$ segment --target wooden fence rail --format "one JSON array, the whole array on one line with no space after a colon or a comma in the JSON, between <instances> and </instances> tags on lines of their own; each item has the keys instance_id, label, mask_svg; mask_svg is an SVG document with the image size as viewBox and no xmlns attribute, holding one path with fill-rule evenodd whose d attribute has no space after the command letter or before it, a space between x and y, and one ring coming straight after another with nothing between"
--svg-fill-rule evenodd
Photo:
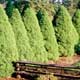
<instances>
[{"instance_id":1,"label":"wooden fence rail","mask_svg":"<svg viewBox=\"0 0 80 80\"><path fill-rule=\"evenodd\" d=\"M68 67L63 67L53 64L49 64L37 63L22 61L16 61L18 62L13 62L14 69L15 71L13 72L17 75L15 76L21 76L22 74L27 75L44 75L53 74L54 76L63 77L70 79L77 80L75 79L79 80L78 79L80 80L80 67L76 67L72 66Z\"/></svg>"}]
</instances>

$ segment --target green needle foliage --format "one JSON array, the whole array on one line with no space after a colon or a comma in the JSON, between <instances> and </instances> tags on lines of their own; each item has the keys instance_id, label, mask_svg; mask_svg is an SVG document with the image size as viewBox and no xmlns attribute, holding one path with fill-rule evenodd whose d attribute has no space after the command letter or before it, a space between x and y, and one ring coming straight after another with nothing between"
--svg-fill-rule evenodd
<instances>
[{"instance_id":1,"label":"green needle foliage","mask_svg":"<svg viewBox=\"0 0 80 80\"><path fill-rule=\"evenodd\" d=\"M20 60L26 59L24 60L31 60L29 61L33 60L33 54L31 53L33 53L29 43L29 38L28 40L27 32L23 23L19 12L18 9L14 8L16 9L13 9L12 17L10 18L10 22L11 24L15 35L17 47L18 47L19 57Z\"/></svg>"},{"instance_id":2,"label":"green needle foliage","mask_svg":"<svg viewBox=\"0 0 80 80\"><path fill-rule=\"evenodd\" d=\"M12 72L13 71L12 67L11 63L12 64L11 62L17 60L18 60L18 54L15 40L14 34L12 30L12 28L8 20L8 17L7 17L5 12L1 5L0 6L0 16L1 14L0 19L0 65L1 63L0 68L0 77L10 76L10 75Z\"/></svg>"},{"instance_id":3,"label":"green needle foliage","mask_svg":"<svg viewBox=\"0 0 80 80\"><path fill-rule=\"evenodd\" d=\"M57 60L59 57L58 46L57 41L55 35L54 29L52 23L52 22L48 16L48 13L44 10L39 10L38 14L37 15L39 21L40 27L44 37L45 43L45 47L47 51L49 56L48 55L49 59L53 60Z\"/></svg>"},{"instance_id":4,"label":"green needle foliage","mask_svg":"<svg viewBox=\"0 0 80 80\"><path fill-rule=\"evenodd\" d=\"M72 21L73 19L73 23L79 35L79 42L76 46L75 49L76 47L76 52L80 54L80 9L77 9L74 15Z\"/></svg>"},{"instance_id":5,"label":"green needle foliage","mask_svg":"<svg viewBox=\"0 0 80 80\"><path fill-rule=\"evenodd\" d=\"M43 62L47 61L47 53L44 47L44 43L42 34L40 30L40 29L36 15L36 14L32 8L27 8L25 11L23 18L23 19L26 29L27 30L30 43L31 46L33 50L35 56L34 59L36 61Z\"/></svg>"},{"instance_id":6,"label":"green needle foliage","mask_svg":"<svg viewBox=\"0 0 80 80\"><path fill-rule=\"evenodd\" d=\"M78 37L79 37L77 32L75 28L72 23L71 18L69 14L64 6L61 6L58 11L56 15L55 14L55 18L53 22L55 26L55 30L58 44L59 44L59 50L61 54L62 57L62 55L66 56L70 56L74 55L74 47L77 43L78 41Z\"/></svg>"},{"instance_id":7,"label":"green needle foliage","mask_svg":"<svg viewBox=\"0 0 80 80\"><path fill-rule=\"evenodd\" d=\"M6 9L5 9L8 16L9 17L13 16L12 15L13 9L14 7L12 3L12 0L8 0L8 2L6 6Z\"/></svg>"},{"instance_id":8,"label":"green needle foliage","mask_svg":"<svg viewBox=\"0 0 80 80\"><path fill-rule=\"evenodd\" d=\"M79 34L80 36L80 9L77 9L74 15L72 21L73 19L74 26L75 26L77 31Z\"/></svg>"}]
</instances>

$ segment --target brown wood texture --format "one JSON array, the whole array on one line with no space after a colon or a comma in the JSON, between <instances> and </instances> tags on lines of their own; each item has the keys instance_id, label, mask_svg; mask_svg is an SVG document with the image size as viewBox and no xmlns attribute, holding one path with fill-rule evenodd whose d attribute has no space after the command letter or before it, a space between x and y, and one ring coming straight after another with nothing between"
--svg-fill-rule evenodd
<instances>
[{"instance_id":1,"label":"brown wood texture","mask_svg":"<svg viewBox=\"0 0 80 80\"><path fill-rule=\"evenodd\" d=\"M37 63L22 61L16 61L18 62L13 62L14 68L15 66L15 71L16 75L20 75L23 74L28 75L26 74L31 75L42 75L53 74L55 76L68 78L73 79L80 79L80 70L79 72L80 67L76 67L72 66L68 67L64 67L58 66L54 64L49 64Z\"/></svg>"}]
</instances>

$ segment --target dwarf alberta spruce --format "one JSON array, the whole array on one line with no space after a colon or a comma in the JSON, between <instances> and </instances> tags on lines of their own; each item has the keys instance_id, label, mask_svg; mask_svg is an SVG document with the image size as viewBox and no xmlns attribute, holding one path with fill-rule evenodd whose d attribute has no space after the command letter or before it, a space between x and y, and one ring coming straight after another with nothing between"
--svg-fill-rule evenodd
<instances>
[{"instance_id":1,"label":"dwarf alberta spruce","mask_svg":"<svg viewBox=\"0 0 80 80\"><path fill-rule=\"evenodd\" d=\"M28 35L31 47L35 56L34 59L34 61L41 62L46 62L47 60L47 53L44 47L44 42L42 34L40 30L40 26L39 26L38 22L35 11L31 8L30 7L25 10L23 18L24 24L26 28Z\"/></svg>"},{"instance_id":2,"label":"dwarf alberta spruce","mask_svg":"<svg viewBox=\"0 0 80 80\"><path fill-rule=\"evenodd\" d=\"M1 14L0 19L0 65L1 63L0 70L0 77L3 77L10 76L13 70L11 63L12 65L12 63L10 62L18 60L18 54L15 40L14 34L11 26L8 20L8 18L4 10L0 4L0 16Z\"/></svg>"},{"instance_id":3,"label":"dwarf alberta spruce","mask_svg":"<svg viewBox=\"0 0 80 80\"><path fill-rule=\"evenodd\" d=\"M14 8L13 11L11 18L10 17L10 22L11 24L15 35L17 47L18 47L19 56L19 60L24 60L25 58L26 62L28 60L29 61L33 61L33 57L34 55L30 46L29 41L27 34L27 32L23 23L19 12L18 9Z\"/></svg>"},{"instance_id":4,"label":"dwarf alberta spruce","mask_svg":"<svg viewBox=\"0 0 80 80\"><path fill-rule=\"evenodd\" d=\"M58 11L56 15L55 14L55 18L53 22L53 23L55 27L53 28L55 28L55 32L56 34L57 40L59 47L59 51L61 55L62 57L62 55L66 56L70 56L74 55L74 48L78 41L79 37L77 32L75 28L72 23L71 18L68 12L65 7L61 6L60 6Z\"/></svg>"},{"instance_id":5,"label":"dwarf alberta spruce","mask_svg":"<svg viewBox=\"0 0 80 80\"><path fill-rule=\"evenodd\" d=\"M75 50L79 55L80 53L80 9L77 9L72 19L74 25L79 35L79 41L75 48Z\"/></svg>"},{"instance_id":6,"label":"dwarf alberta spruce","mask_svg":"<svg viewBox=\"0 0 80 80\"><path fill-rule=\"evenodd\" d=\"M41 31L43 35L45 42L45 48L48 53L49 57L48 55L49 59L50 60L57 60L59 57L58 46L57 41L55 35L54 29L52 23L53 22L49 19L48 14L45 10L39 10L37 14L38 20L40 25Z\"/></svg>"}]
</instances>

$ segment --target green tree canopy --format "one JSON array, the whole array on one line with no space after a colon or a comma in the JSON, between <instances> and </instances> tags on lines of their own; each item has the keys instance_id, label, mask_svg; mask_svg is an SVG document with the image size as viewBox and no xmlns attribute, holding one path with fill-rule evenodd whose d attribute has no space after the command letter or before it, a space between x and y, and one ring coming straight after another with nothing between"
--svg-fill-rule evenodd
<instances>
[{"instance_id":1,"label":"green tree canopy","mask_svg":"<svg viewBox=\"0 0 80 80\"><path fill-rule=\"evenodd\" d=\"M42 34L40 30L40 26L39 26L38 22L35 11L31 8L27 8L25 11L23 18L23 19L26 29L27 30L30 43L31 46L35 55L35 59L36 57L35 61L37 61L42 62L40 61L45 62L47 59L47 53L44 47L44 43Z\"/></svg>"},{"instance_id":2,"label":"green tree canopy","mask_svg":"<svg viewBox=\"0 0 80 80\"><path fill-rule=\"evenodd\" d=\"M68 56L72 56L74 53L74 46L77 44L78 40L78 34L75 28L72 23L71 18L65 7L61 6L58 11L56 15L55 14L55 18L53 22L55 26L55 30L58 44L59 44L59 48L61 55Z\"/></svg>"},{"instance_id":3,"label":"green tree canopy","mask_svg":"<svg viewBox=\"0 0 80 80\"><path fill-rule=\"evenodd\" d=\"M48 53L49 57L48 55L49 59L53 60L57 60L59 56L58 47L57 41L55 35L54 29L52 23L52 22L48 16L48 13L44 10L39 10L37 14L39 23L40 25L41 31L43 34L43 35L45 42L45 48Z\"/></svg>"},{"instance_id":4,"label":"green tree canopy","mask_svg":"<svg viewBox=\"0 0 80 80\"><path fill-rule=\"evenodd\" d=\"M0 4L0 16L1 14L0 19L0 64L2 64L0 67L0 75L1 77L5 76L3 77L7 76L11 76L10 75L12 72L12 67L11 62L17 60L18 60L18 54L15 40L14 34L11 26L8 20L8 17L7 17L5 12L3 8L2 8Z\"/></svg>"},{"instance_id":5,"label":"green tree canopy","mask_svg":"<svg viewBox=\"0 0 80 80\"><path fill-rule=\"evenodd\" d=\"M18 9L14 8L16 9L13 9L12 17L10 18L10 22L12 25L13 30L15 35L17 47L18 47L19 57L20 60L26 59L27 60L31 60L29 61L33 60L33 55L34 57L32 50L30 46L29 41L27 34L27 32L23 23L19 12Z\"/></svg>"}]
</instances>

